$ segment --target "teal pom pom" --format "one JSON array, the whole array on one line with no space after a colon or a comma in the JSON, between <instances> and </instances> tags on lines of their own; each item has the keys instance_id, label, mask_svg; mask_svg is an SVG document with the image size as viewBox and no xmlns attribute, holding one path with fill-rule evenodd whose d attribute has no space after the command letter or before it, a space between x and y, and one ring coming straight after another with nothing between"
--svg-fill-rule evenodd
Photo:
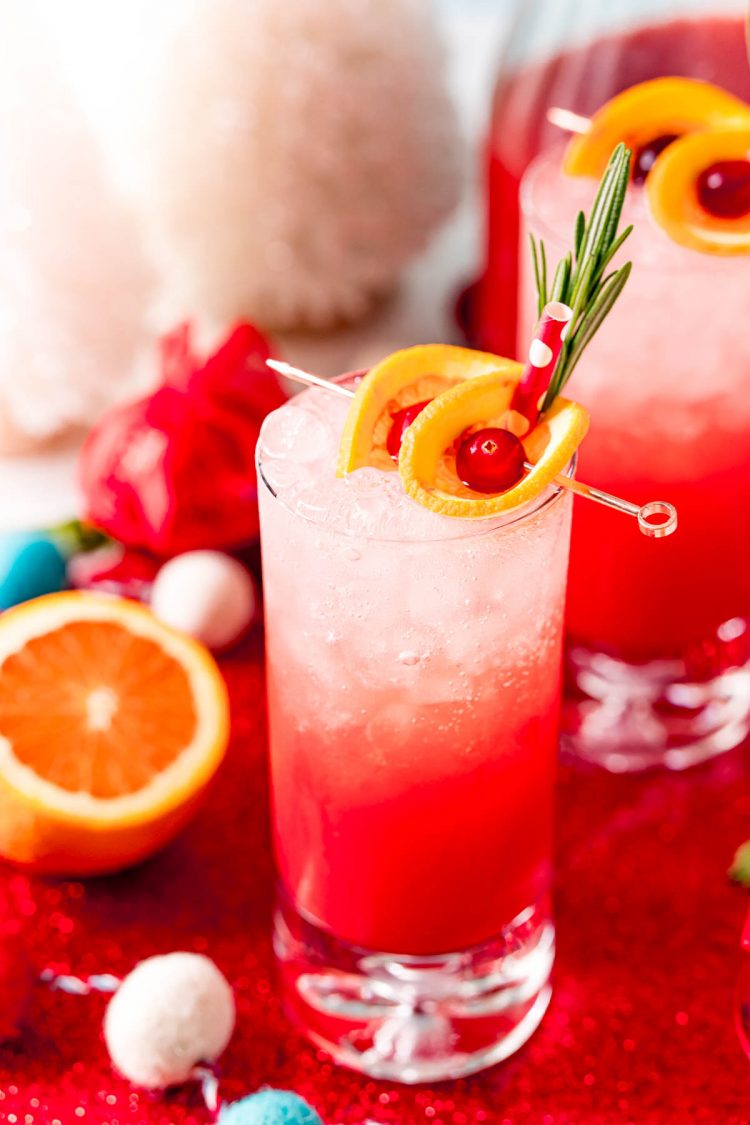
<instances>
[{"instance_id":1,"label":"teal pom pom","mask_svg":"<svg viewBox=\"0 0 750 1125\"><path fill-rule=\"evenodd\" d=\"M323 1125L322 1120L315 1110L303 1099L293 1092L282 1090L267 1089L246 1097L222 1108L218 1120L218 1125Z\"/></svg>"},{"instance_id":2,"label":"teal pom pom","mask_svg":"<svg viewBox=\"0 0 750 1125\"><path fill-rule=\"evenodd\" d=\"M66 563L63 554L52 540L40 533L13 533L0 535L0 611L37 597L63 589L66 583Z\"/></svg>"}]
</instances>

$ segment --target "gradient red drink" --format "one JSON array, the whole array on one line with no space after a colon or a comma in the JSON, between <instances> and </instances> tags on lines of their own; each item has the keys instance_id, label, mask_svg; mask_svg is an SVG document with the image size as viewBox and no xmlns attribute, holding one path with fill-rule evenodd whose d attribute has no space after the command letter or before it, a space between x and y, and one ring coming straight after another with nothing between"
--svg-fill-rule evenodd
<instances>
[{"instance_id":1,"label":"gradient red drink","mask_svg":"<svg viewBox=\"0 0 750 1125\"><path fill-rule=\"evenodd\" d=\"M269 687L271 771L277 855L284 896L275 933L291 1006L310 1034L342 1060L372 1073L413 1081L467 1073L506 1056L527 1038L546 1006L552 952L549 904L553 783L556 753L563 607L571 499L555 489L498 522L444 519L406 498L398 474L366 468L337 480L334 465L346 404L323 392L309 390L269 417L258 445Z\"/></svg>"},{"instance_id":2,"label":"gradient red drink","mask_svg":"<svg viewBox=\"0 0 750 1125\"><path fill-rule=\"evenodd\" d=\"M565 723L578 751L620 770L658 763L681 767L738 743L748 730L750 710L747 630L750 613L750 336L747 331L748 257L719 257L679 246L652 220L642 188L631 186L622 219L636 225L623 253L634 262L632 277L609 319L574 373L569 393L591 410L592 428L580 454L581 477L628 499L668 498L679 510L679 531L656 549L607 512L592 505L578 505L574 519L568 610L570 697ZM588 207L596 187L592 180L564 176L560 146L534 161L522 183L522 204L527 228L544 239L553 261L564 253L567 232L578 207ZM533 278L524 276L520 326L533 310Z\"/></svg>"}]
</instances>

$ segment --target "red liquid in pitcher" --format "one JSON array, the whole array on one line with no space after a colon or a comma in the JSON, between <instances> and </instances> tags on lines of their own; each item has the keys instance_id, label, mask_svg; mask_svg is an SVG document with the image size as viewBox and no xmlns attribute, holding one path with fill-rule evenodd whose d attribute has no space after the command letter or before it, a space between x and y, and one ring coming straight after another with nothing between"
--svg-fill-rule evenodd
<instances>
[{"instance_id":1,"label":"red liquid in pitcher","mask_svg":"<svg viewBox=\"0 0 750 1125\"><path fill-rule=\"evenodd\" d=\"M604 38L501 80L496 90L491 131L488 144L488 255L485 273L471 293L466 312L466 331L474 346L509 356L516 353L519 234L518 192L520 179L531 160L547 145L561 140L561 131L547 122L546 112L553 105L589 116L613 95L641 81L664 75L681 75L709 80L750 101L750 76L742 20L736 17L675 20L668 24L643 27L628 34Z\"/></svg>"}]
</instances>

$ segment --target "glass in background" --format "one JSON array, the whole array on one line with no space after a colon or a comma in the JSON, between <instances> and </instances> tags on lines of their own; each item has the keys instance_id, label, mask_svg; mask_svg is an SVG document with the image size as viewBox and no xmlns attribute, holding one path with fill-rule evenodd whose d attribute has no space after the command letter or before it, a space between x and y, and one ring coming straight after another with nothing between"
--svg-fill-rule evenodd
<instances>
[{"instance_id":1,"label":"glass in background","mask_svg":"<svg viewBox=\"0 0 750 1125\"><path fill-rule=\"evenodd\" d=\"M588 117L611 96L639 82L662 75L682 75L710 80L750 101L750 77L744 31L747 9L746 0L573 0L538 0L534 3L517 2L500 57L485 156L487 164L487 257L484 272L463 303L462 314L466 332L473 345L505 355L516 355L516 327L518 319L519 184L527 165L543 148L560 142L561 132L547 121L547 110L555 105Z\"/></svg>"},{"instance_id":2,"label":"glass in background","mask_svg":"<svg viewBox=\"0 0 750 1125\"><path fill-rule=\"evenodd\" d=\"M581 477L605 490L638 501L652 496L675 503L679 514L678 533L655 546L598 505L578 504L574 515L567 612L567 686L563 730L568 746L580 755L621 771L662 764L680 769L738 744L750 728L750 337L746 331L750 261L746 255L718 256L680 247L651 219L642 187L630 187L622 219L635 228L618 258L633 260L633 273L600 335L593 341L571 378L570 394L589 408L593 424L581 451ZM552 263L562 258L577 210L589 208L597 184L562 174L562 144L534 160L522 181L523 239L531 232L544 240ZM522 268L521 326L535 315L535 287L531 269Z\"/></svg>"}]
</instances>

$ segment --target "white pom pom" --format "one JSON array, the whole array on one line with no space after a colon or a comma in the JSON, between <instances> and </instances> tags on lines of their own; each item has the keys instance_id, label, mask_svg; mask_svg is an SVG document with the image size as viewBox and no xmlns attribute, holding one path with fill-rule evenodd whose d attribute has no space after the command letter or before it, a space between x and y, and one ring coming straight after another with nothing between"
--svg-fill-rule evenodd
<instances>
[{"instance_id":1,"label":"white pom pom","mask_svg":"<svg viewBox=\"0 0 750 1125\"><path fill-rule=\"evenodd\" d=\"M253 577L238 561L220 552L203 550L184 553L170 560L159 571L152 587L151 608L155 615L165 623L195 638L213 650L225 649L237 641L253 621L257 609Z\"/></svg>"},{"instance_id":2,"label":"white pom pom","mask_svg":"<svg viewBox=\"0 0 750 1125\"><path fill-rule=\"evenodd\" d=\"M394 284L400 272L458 200L462 154L456 114L446 91L444 60L429 0L284 0L185 0L148 6L148 26L137 40L137 55L118 92L129 110L117 156L132 199L141 208L163 283L160 317L167 322L195 309L218 325L243 315L268 328L325 327L358 316Z\"/></svg>"},{"instance_id":3,"label":"white pom pom","mask_svg":"<svg viewBox=\"0 0 750 1125\"><path fill-rule=\"evenodd\" d=\"M0 79L0 402L9 446L28 434L40 439L74 424L89 423L112 401L153 377L152 327L169 327L189 314L217 332L240 316L269 328L326 327L360 316L386 292L458 200L462 154L457 117L446 90L445 67L430 0L162 0L157 4L142 0L70 0L65 4L18 4L3 28L5 54Z\"/></svg>"},{"instance_id":4,"label":"white pom pom","mask_svg":"<svg viewBox=\"0 0 750 1125\"><path fill-rule=\"evenodd\" d=\"M231 987L214 963L203 955L176 951L168 955L152 957L140 963L125 979L107 1007L104 1024L104 1036L113 1065L125 1077L139 1086L156 1089L186 1082L197 1063L213 1061L222 1053L230 1039L235 1023L235 1005Z\"/></svg>"},{"instance_id":5,"label":"white pom pom","mask_svg":"<svg viewBox=\"0 0 750 1125\"><path fill-rule=\"evenodd\" d=\"M140 234L140 222L128 208L93 133L73 80L87 54L103 66L102 44L95 38L87 39L88 24L80 17L76 23L78 52L75 63L55 33L54 5L23 4L14 6L12 18L3 21L4 58L0 73L0 410L0 444L11 451L17 443L16 433L38 442L74 424L89 423L118 395L126 393L135 377L140 353L150 338L147 312L155 293L156 278Z\"/></svg>"}]
</instances>

